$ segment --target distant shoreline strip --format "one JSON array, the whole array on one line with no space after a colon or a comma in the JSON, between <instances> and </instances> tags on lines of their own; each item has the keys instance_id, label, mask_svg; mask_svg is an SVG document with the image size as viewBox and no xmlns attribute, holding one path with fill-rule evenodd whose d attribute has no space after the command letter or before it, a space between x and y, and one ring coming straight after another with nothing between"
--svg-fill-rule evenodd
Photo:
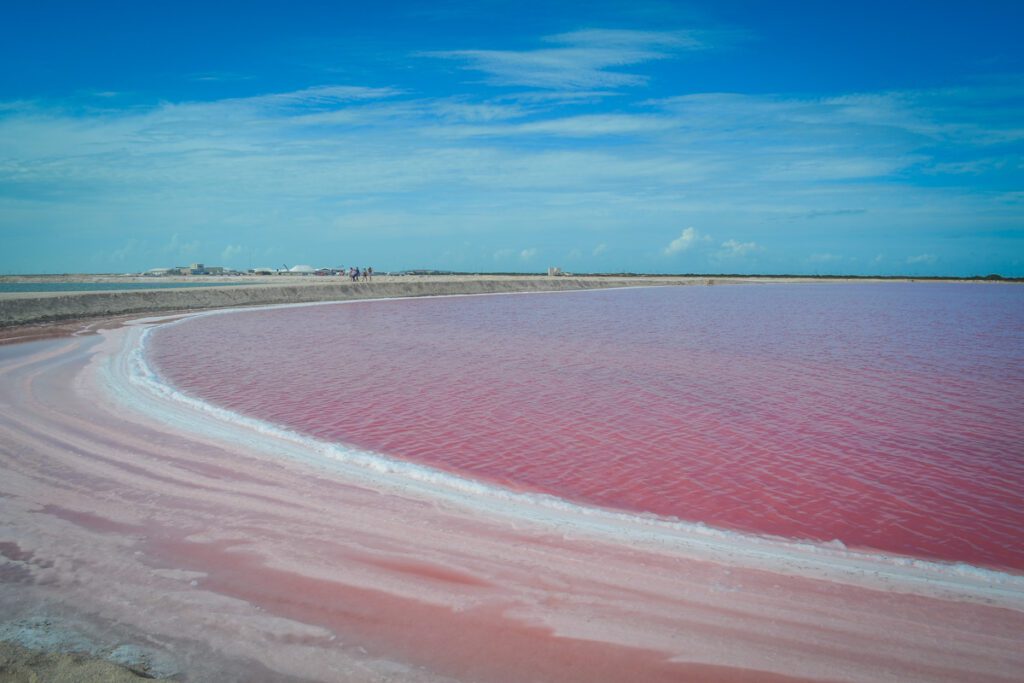
<instances>
[{"instance_id":1,"label":"distant shoreline strip","mask_svg":"<svg viewBox=\"0 0 1024 683\"><path fill-rule=\"evenodd\" d=\"M266 284L225 287L203 287L149 290L90 291L86 292L36 293L0 298L0 327L90 318L176 311L188 311L229 307L407 297L551 291L567 291L634 286L716 284L727 283L707 278L537 278L441 279L348 283L341 282L320 284Z\"/></svg>"}]
</instances>

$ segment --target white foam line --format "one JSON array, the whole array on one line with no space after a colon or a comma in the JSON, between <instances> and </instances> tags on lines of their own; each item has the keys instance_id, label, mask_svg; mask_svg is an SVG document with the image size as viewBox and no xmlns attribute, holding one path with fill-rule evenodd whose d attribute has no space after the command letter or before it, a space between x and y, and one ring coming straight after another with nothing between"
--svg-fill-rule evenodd
<instances>
[{"instance_id":1,"label":"white foam line","mask_svg":"<svg viewBox=\"0 0 1024 683\"><path fill-rule=\"evenodd\" d=\"M325 470L370 488L406 496L453 504L473 512L483 512L507 519L525 521L570 538L582 537L641 546L663 553L677 555L891 591L983 603L997 602L1002 606L1024 611L1024 576L958 563L945 563L902 556L846 550L839 542L817 543L737 532L650 514L639 514L583 505L546 494L522 493L380 454L323 441L222 408L182 392L163 380L149 365L145 358L146 342L155 327L138 325L104 333L113 343L121 333L120 349L112 349L102 370L109 390L124 406L158 418L188 433L203 434L272 458L286 457ZM144 319L138 323L165 321L163 327L194 318L242 311L355 302L316 302L211 311Z\"/></svg>"}]
</instances>

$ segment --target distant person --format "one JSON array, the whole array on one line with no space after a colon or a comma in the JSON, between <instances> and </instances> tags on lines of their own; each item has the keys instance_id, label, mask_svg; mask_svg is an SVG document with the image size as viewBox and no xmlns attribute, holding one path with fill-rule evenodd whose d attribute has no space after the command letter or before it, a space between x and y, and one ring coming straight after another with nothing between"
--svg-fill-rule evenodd
<instances>
[{"instance_id":1,"label":"distant person","mask_svg":"<svg viewBox=\"0 0 1024 683\"><path fill-rule=\"evenodd\" d=\"M357 281L359 280L361 276L361 272L359 268L360 267L355 267L353 281Z\"/></svg>"},{"instance_id":2,"label":"distant person","mask_svg":"<svg viewBox=\"0 0 1024 683\"><path fill-rule=\"evenodd\" d=\"M364 271L364 279L368 280L372 280L373 272L373 271L372 267L366 267Z\"/></svg>"}]
</instances>

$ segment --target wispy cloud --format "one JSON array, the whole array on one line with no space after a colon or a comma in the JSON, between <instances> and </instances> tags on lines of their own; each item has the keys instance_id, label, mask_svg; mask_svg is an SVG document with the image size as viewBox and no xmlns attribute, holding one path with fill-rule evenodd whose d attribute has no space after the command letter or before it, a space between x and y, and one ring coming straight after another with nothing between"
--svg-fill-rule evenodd
<instances>
[{"instance_id":1,"label":"wispy cloud","mask_svg":"<svg viewBox=\"0 0 1024 683\"><path fill-rule=\"evenodd\" d=\"M832 209L828 210L813 210L797 215L801 218L813 219L826 217L849 216L855 216L867 213L867 209Z\"/></svg>"},{"instance_id":2,"label":"wispy cloud","mask_svg":"<svg viewBox=\"0 0 1024 683\"><path fill-rule=\"evenodd\" d=\"M743 257L761 249L759 245L752 241L748 242L740 242L734 239L729 239L721 244L721 249L718 253L718 257L733 258Z\"/></svg>"},{"instance_id":3,"label":"wispy cloud","mask_svg":"<svg viewBox=\"0 0 1024 683\"><path fill-rule=\"evenodd\" d=\"M232 262L244 253L244 247L241 245L227 245L220 254L222 261L226 262Z\"/></svg>"},{"instance_id":4,"label":"wispy cloud","mask_svg":"<svg viewBox=\"0 0 1024 683\"><path fill-rule=\"evenodd\" d=\"M828 98L813 98L776 95L750 95L730 93L702 93L649 101L651 105L681 116L688 125L716 138L734 138L739 131L745 131L752 139L775 140L776 146L816 144L818 140L836 139L839 131L857 131L857 142L877 148L887 146L894 149L938 143L948 144L990 145L1024 140L1024 127L1018 122L1024 119L1024 84L1018 84L1016 92L1001 85L977 84L955 88L856 93ZM780 132L786 134L781 139L776 137Z\"/></svg>"},{"instance_id":5,"label":"wispy cloud","mask_svg":"<svg viewBox=\"0 0 1024 683\"><path fill-rule=\"evenodd\" d=\"M906 259L907 264L913 265L920 264L925 264L929 265L937 262L938 258L935 254L929 253L925 253L917 255L911 256Z\"/></svg>"},{"instance_id":6,"label":"wispy cloud","mask_svg":"<svg viewBox=\"0 0 1024 683\"><path fill-rule=\"evenodd\" d=\"M838 255L830 253L814 253L809 256L807 260L811 263L816 264L823 264L835 262L842 260L842 257Z\"/></svg>"},{"instance_id":7,"label":"wispy cloud","mask_svg":"<svg viewBox=\"0 0 1024 683\"><path fill-rule=\"evenodd\" d=\"M282 226L304 243L322 244L326 234L341 244L358 235L435 235L474 240L474 259L519 264L530 249L537 258L601 240L604 248L580 248L584 259L611 253L620 261L690 253L695 264L744 257L761 265L783 258L787 230L816 230L789 261L806 265L806 254L843 253L867 231L883 228L907 239L891 246L893 256L875 268L929 264L905 259L923 248L915 237L925 226L954 238L996 228L1019 240L1020 192L990 188L1018 188L1021 171L1013 117L974 105L970 91L984 104L996 96L984 88L820 99L779 95L704 94L640 103L618 100L594 110L569 102L460 95L430 98L393 88L329 85L226 99L98 108L34 101L0 103L0 219L6 225L37 225L49 235L94 234L130 225L141 241L123 259L147 267L172 261L230 259L223 245L269 246L249 234L279 234ZM120 237L87 252L108 255L124 240ZM927 247L935 262L950 263L941 245ZM878 244L861 252L861 264L870 264ZM712 243L704 232L738 238ZM681 230L680 216L701 228ZM771 251L760 247L771 228ZM591 38L576 36L574 44L586 47ZM294 259L315 261L317 251Z\"/></svg>"},{"instance_id":8,"label":"wispy cloud","mask_svg":"<svg viewBox=\"0 0 1024 683\"><path fill-rule=\"evenodd\" d=\"M665 31L591 28L578 30L544 37L545 42L575 46L625 50L635 50L638 54L647 55L653 51L691 49L700 49L710 46L700 39L697 32L689 31Z\"/></svg>"},{"instance_id":9,"label":"wispy cloud","mask_svg":"<svg viewBox=\"0 0 1024 683\"><path fill-rule=\"evenodd\" d=\"M169 242L164 245L161 249L163 253L172 258L186 258L191 257L198 253L201 243L197 240L188 240L182 239L178 233L174 233Z\"/></svg>"},{"instance_id":10,"label":"wispy cloud","mask_svg":"<svg viewBox=\"0 0 1024 683\"><path fill-rule=\"evenodd\" d=\"M596 137L597 136L646 135L675 128L679 124L670 118L648 115L626 114L591 114L504 125L478 126L466 126L450 131L459 135L468 137L547 136L569 138Z\"/></svg>"},{"instance_id":11,"label":"wispy cloud","mask_svg":"<svg viewBox=\"0 0 1024 683\"><path fill-rule=\"evenodd\" d=\"M462 99L458 100L441 100L434 103L430 109L439 119L448 124L471 123L489 123L505 121L525 116L529 113L524 107L518 104L511 104L488 102L472 102Z\"/></svg>"},{"instance_id":12,"label":"wispy cloud","mask_svg":"<svg viewBox=\"0 0 1024 683\"><path fill-rule=\"evenodd\" d=\"M131 238L122 246L109 253L109 261L120 264L130 258L139 249L139 242L137 239Z\"/></svg>"},{"instance_id":13,"label":"wispy cloud","mask_svg":"<svg viewBox=\"0 0 1024 683\"><path fill-rule=\"evenodd\" d=\"M201 72L188 76L188 80L199 82L227 82L253 80L255 76L228 72Z\"/></svg>"},{"instance_id":14,"label":"wispy cloud","mask_svg":"<svg viewBox=\"0 0 1024 683\"><path fill-rule=\"evenodd\" d=\"M343 103L390 98L402 94L399 89L342 85L326 85L291 91L241 98L222 100L226 104L289 107L332 107Z\"/></svg>"},{"instance_id":15,"label":"wispy cloud","mask_svg":"<svg viewBox=\"0 0 1024 683\"><path fill-rule=\"evenodd\" d=\"M699 49L706 46L689 33L681 32L639 31L610 29L588 29L546 37L544 41L555 46L530 50L489 50L473 49L429 52L424 55L464 62L464 68L485 73L490 84L505 86L518 86L562 90L583 90L637 86L646 83L646 76L617 69L656 60L669 58L681 51Z\"/></svg>"}]
</instances>

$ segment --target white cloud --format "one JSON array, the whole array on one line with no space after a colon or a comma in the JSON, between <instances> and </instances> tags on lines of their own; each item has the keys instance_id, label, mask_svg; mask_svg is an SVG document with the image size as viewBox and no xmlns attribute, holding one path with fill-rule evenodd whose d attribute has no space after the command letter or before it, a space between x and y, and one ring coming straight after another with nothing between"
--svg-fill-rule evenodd
<instances>
[{"instance_id":1,"label":"white cloud","mask_svg":"<svg viewBox=\"0 0 1024 683\"><path fill-rule=\"evenodd\" d=\"M108 261L120 263L133 256L139 247L139 241L133 238L128 240L123 246L110 252Z\"/></svg>"},{"instance_id":2,"label":"white cloud","mask_svg":"<svg viewBox=\"0 0 1024 683\"><path fill-rule=\"evenodd\" d=\"M961 171L936 162L974 163L979 177L998 172L1008 188L1019 173L1014 146L998 146L1019 127L1012 105L992 105L997 115L981 111L969 92L864 96L823 100L775 95L695 95L644 104L608 99L598 111L562 101L563 90L549 98L416 97L393 89L329 86L208 102L163 103L152 107L119 105L79 108L38 100L0 104L0 229L37 224L45 233L34 259L48 258L44 242L62 239L105 261L133 234L143 242L134 252L118 251L127 266L179 265L194 260L216 259L224 245L243 243L259 251L271 240L282 242L281 259L313 262L318 254L292 255L292 249L359 234L367 240L424 235L483 243L521 245L495 257L517 263L528 244L540 254L564 253L567 245L593 244L594 235L620 235L643 224L647 256L701 252L709 258L752 255L763 250L754 242L710 242L706 236L679 230L677 216L699 225L760 225L773 220L772 263L806 263L788 223L811 216L835 253L876 251L884 240L869 244L881 227L853 213L885 216L885 228L909 244L928 244L921 237L928 229L970 238L964 224L1011 231L1019 222L1021 193L981 191L974 177L958 172L956 189L919 176ZM622 34L609 41L612 50L672 50L646 35ZM547 44L554 51L593 49L601 36L588 34ZM13 266L16 249L0 250L0 269ZM906 253L889 257L884 266L906 265ZM920 253L914 263L953 262ZM557 240L541 227L554 225L565 231ZM634 245L612 242L625 259ZM487 263L491 252L480 247L473 257ZM948 158L930 161L941 143ZM583 256L608 252L580 246ZM603 94L589 89L578 94L597 98ZM613 64L596 71L619 73Z\"/></svg>"},{"instance_id":3,"label":"white cloud","mask_svg":"<svg viewBox=\"0 0 1024 683\"><path fill-rule=\"evenodd\" d=\"M815 253L808 256L808 261L812 263L826 263L838 261L842 259L842 257L831 253Z\"/></svg>"},{"instance_id":4,"label":"white cloud","mask_svg":"<svg viewBox=\"0 0 1024 683\"><path fill-rule=\"evenodd\" d=\"M697 49L705 46L695 32L677 31L652 31L621 29L584 29L545 37L545 42L582 46L640 50L663 49Z\"/></svg>"},{"instance_id":5,"label":"white cloud","mask_svg":"<svg viewBox=\"0 0 1024 683\"><path fill-rule=\"evenodd\" d=\"M619 97L620 93L610 90L535 90L511 92L497 99L511 101L529 105L554 105L576 103L598 103L608 98Z\"/></svg>"},{"instance_id":6,"label":"white cloud","mask_svg":"<svg viewBox=\"0 0 1024 683\"><path fill-rule=\"evenodd\" d=\"M669 130L679 125L673 119L662 116L623 114L603 114L599 115L583 115L514 124L495 125L463 126L452 131L465 137L500 136L525 136L536 135L572 138L612 135L647 135L661 131Z\"/></svg>"},{"instance_id":7,"label":"white cloud","mask_svg":"<svg viewBox=\"0 0 1024 683\"><path fill-rule=\"evenodd\" d=\"M598 256L607 252L608 250L608 244L602 243L596 246L592 251L592 256Z\"/></svg>"},{"instance_id":8,"label":"white cloud","mask_svg":"<svg viewBox=\"0 0 1024 683\"><path fill-rule=\"evenodd\" d=\"M492 256L495 261L507 261L514 258L524 261L528 261L534 258L540 251L536 248L531 247L519 250L508 248L499 249L493 252Z\"/></svg>"},{"instance_id":9,"label":"white cloud","mask_svg":"<svg viewBox=\"0 0 1024 683\"><path fill-rule=\"evenodd\" d=\"M180 237L178 233L174 233L170 241L162 247L162 251L172 257L180 257L182 258L194 256L199 250L200 244L199 240L183 241Z\"/></svg>"},{"instance_id":10,"label":"white cloud","mask_svg":"<svg viewBox=\"0 0 1024 683\"><path fill-rule=\"evenodd\" d=\"M906 259L907 264L932 264L936 263L938 259L935 254L927 253L911 256Z\"/></svg>"},{"instance_id":11,"label":"white cloud","mask_svg":"<svg viewBox=\"0 0 1024 683\"><path fill-rule=\"evenodd\" d=\"M491 102L476 103L453 100L440 100L433 105L432 111L447 123L488 123L496 121L504 121L524 116L529 113L523 106L515 104L498 104Z\"/></svg>"},{"instance_id":12,"label":"white cloud","mask_svg":"<svg viewBox=\"0 0 1024 683\"><path fill-rule=\"evenodd\" d=\"M253 80L255 76L226 72L204 72L191 75L188 79L199 82L227 82Z\"/></svg>"},{"instance_id":13,"label":"white cloud","mask_svg":"<svg viewBox=\"0 0 1024 683\"><path fill-rule=\"evenodd\" d=\"M884 168L884 164L902 159L905 166L930 161L936 141L945 146L980 146L988 157L986 146L1010 143L1024 139L1024 128L1017 123L1024 115L1024 104L1019 96L1019 84L1015 96L997 85L988 84L961 88L854 93L825 99L775 95L745 95L726 93L702 93L672 97L648 103L682 116L684 124L712 141L743 140L781 153L790 147L796 150L829 152L843 151L841 159L853 160L869 169ZM828 153L813 155L827 160ZM926 150L924 154L913 154L913 150ZM957 159L961 164L971 160Z\"/></svg>"},{"instance_id":14,"label":"white cloud","mask_svg":"<svg viewBox=\"0 0 1024 683\"><path fill-rule=\"evenodd\" d=\"M233 102L266 106L332 106L342 103L389 98L401 94L401 91L393 88L376 88L359 86L339 85L327 85L306 88L301 90L242 98L221 101L229 104Z\"/></svg>"},{"instance_id":15,"label":"white cloud","mask_svg":"<svg viewBox=\"0 0 1024 683\"><path fill-rule=\"evenodd\" d=\"M497 85L516 85L548 89L573 90L635 86L645 83L646 77L613 69L671 57L679 51L697 49L705 46L690 34L675 32L590 29L546 37L545 41L559 47L520 51L502 50L458 50L423 53L429 56L465 61L465 68L486 73L490 82Z\"/></svg>"},{"instance_id":16,"label":"white cloud","mask_svg":"<svg viewBox=\"0 0 1024 683\"><path fill-rule=\"evenodd\" d=\"M696 229L692 227L687 227L681 231L680 235L669 243L663 250L664 255L671 256L690 249L694 245L702 241L710 241L710 237L705 235L700 235Z\"/></svg>"},{"instance_id":17,"label":"white cloud","mask_svg":"<svg viewBox=\"0 0 1024 683\"><path fill-rule=\"evenodd\" d=\"M227 245L221 253L221 261L228 262L232 261L243 254L245 248L241 245Z\"/></svg>"},{"instance_id":18,"label":"white cloud","mask_svg":"<svg viewBox=\"0 0 1024 683\"><path fill-rule=\"evenodd\" d=\"M722 243L722 250L718 255L726 257L742 257L762 248L754 242L739 242L734 239L730 239Z\"/></svg>"}]
</instances>

